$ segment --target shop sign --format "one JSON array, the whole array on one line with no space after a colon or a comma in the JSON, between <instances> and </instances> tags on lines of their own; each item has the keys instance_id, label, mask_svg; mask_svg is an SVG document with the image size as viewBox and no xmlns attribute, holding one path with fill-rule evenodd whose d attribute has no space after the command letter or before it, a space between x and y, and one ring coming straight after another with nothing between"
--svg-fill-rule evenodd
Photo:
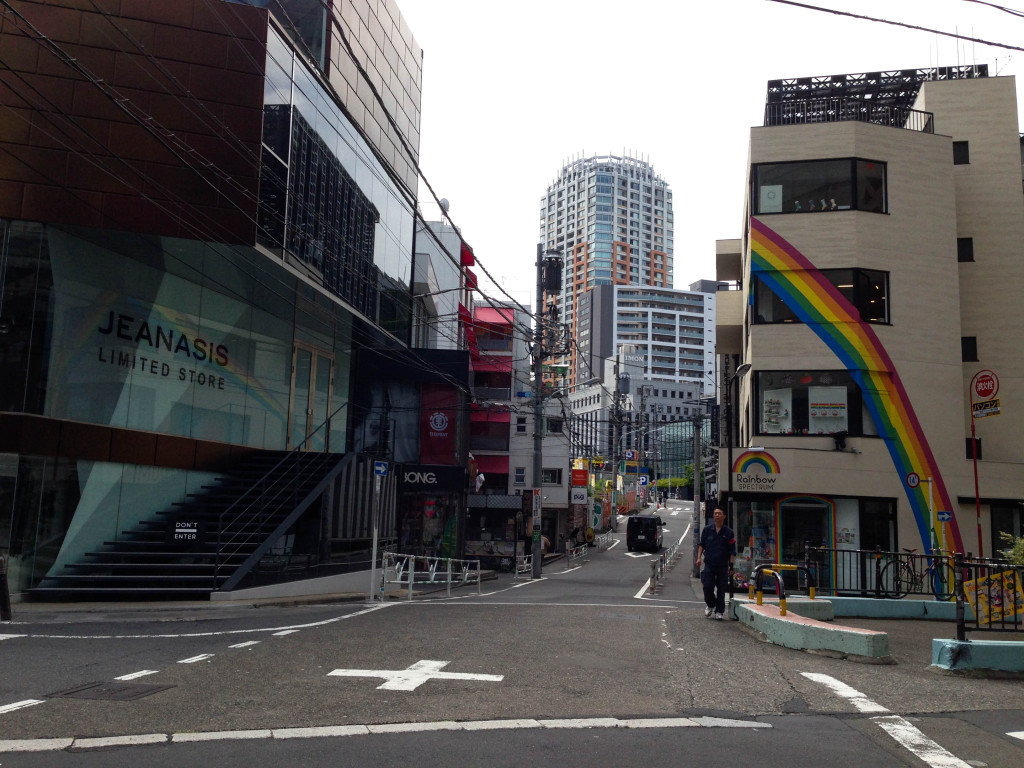
<instances>
[{"instance_id":1,"label":"shop sign","mask_svg":"<svg viewBox=\"0 0 1024 768\"><path fill-rule=\"evenodd\" d=\"M771 492L775 490L775 484L780 476L780 466L776 458L768 452L761 450L749 450L740 454L733 463L733 491Z\"/></svg>"},{"instance_id":2,"label":"shop sign","mask_svg":"<svg viewBox=\"0 0 1024 768\"><path fill-rule=\"evenodd\" d=\"M571 486L584 486L588 485L588 471L585 469L573 469L571 475Z\"/></svg>"},{"instance_id":3,"label":"shop sign","mask_svg":"<svg viewBox=\"0 0 1024 768\"><path fill-rule=\"evenodd\" d=\"M437 465L411 464L401 465L400 479L402 492L457 492L464 489L466 481L466 470L461 467L454 467Z\"/></svg>"},{"instance_id":4,"label":"shop sign","mask_svg":"<svg viewBox=\"0 0 1024 768\"><path fill-rule=\"evenodd\" d=\"M586 504L587 502L588 495L586 487L574 487L570 489L570 504Z\"/></svg>"},{"instance_id":5,"label":"shop sign","mask_svg":"<svg viewBox=\"0 0 1024 768\"><path fill-rule=\"evenodd\" d=\"M974 419L995 415L999 415L1001 411L1001 405L999 397L994 399L977 402L972 402L972 411Z\"/></svg>"}]
</instances>

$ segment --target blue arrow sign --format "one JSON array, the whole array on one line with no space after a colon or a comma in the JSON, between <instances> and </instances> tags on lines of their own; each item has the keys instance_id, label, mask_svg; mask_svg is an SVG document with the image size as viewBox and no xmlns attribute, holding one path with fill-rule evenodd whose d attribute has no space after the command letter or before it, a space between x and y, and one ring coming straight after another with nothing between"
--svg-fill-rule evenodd
<instances>
[{"instance_id":1,"label":"blue arrow sign","mask_svg":"<svg viewBox=\"0 0 1024 768\"><path fill-rule=\"evenodd\" d=\"M938 521L943 522L948 522L952 520L952 515L951 511L944 510L936 511L936 516Z\"/></svg>"},{"instance_id":2,"label":"blue arrow sign","mask_svg":"<svg viewBox=\"0 0 1024 768\"><path fill-rule=\"evenodd\" d=\"M385 476L389 473L388 472L389 466L387 461L374 461L374 475Z\"/></svg>"}]
</instances>

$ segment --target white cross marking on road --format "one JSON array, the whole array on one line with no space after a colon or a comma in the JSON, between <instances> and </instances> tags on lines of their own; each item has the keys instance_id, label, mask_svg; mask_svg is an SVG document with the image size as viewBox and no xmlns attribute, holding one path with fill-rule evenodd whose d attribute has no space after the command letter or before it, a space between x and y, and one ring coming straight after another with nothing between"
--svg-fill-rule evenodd
<instances>
[{"instance_id":1,"label":"white cross marking on road","mask_svg":"<svg viewBox=\"0 0 1024 768\"><path fill-rule=\"evenodd\" d=\"M335 669L327 676L360 677L378 677L386 680L377 690L396 690L411 691L431 679L462 680L475 680L499 682L503 680L503 675L442 672L442 668L448 665L450 661L420 660L406 669L398 670Z\"/></svg>"}]
</instances>

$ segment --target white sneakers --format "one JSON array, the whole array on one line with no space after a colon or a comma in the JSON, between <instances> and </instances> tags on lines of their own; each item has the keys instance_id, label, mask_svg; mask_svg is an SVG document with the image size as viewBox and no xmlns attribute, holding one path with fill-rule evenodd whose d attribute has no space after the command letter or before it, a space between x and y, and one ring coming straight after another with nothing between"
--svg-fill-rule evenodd
<instances>
[{"instance_id":1,"label":"white sneakers","mask_svg":"<svg viewBox=\"0 0 1024 768\"><path fill-rule=\"evenodd\" d=\"M714 615L714 619L720 621L724 619L724 617L723 613L716 612Z\"/></svg>"},{"instance_id":2,"label":"white sneakers","mask_svg":"<svg viewBox=\"0 0 1024 768\"><path fill-rule=\"evenodd\" d=\"M713 608L709 606L706 606L705 611L704 613L706 618L711 618L713 614Z\"/></svg>"}]
</instances>

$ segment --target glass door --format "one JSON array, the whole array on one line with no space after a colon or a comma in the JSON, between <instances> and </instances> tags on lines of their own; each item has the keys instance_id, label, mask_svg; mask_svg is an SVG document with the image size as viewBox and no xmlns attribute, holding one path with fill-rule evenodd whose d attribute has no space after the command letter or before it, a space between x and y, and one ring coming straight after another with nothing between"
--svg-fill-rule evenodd
<instances>
[{"instance_id":1,"label":"glass door","mask_svg":"<svg viewBox=\"0 0 1024 768\"><path fill-rule=\"evenodd\" d=\"M333 359L321 351L303 346L296 346L293 355L292 378L292 395L289 419L289 449L298 448L309 451L324 451L327 447L327 420L330 410L333 373Z\"/></svg>"}]
</instances>

